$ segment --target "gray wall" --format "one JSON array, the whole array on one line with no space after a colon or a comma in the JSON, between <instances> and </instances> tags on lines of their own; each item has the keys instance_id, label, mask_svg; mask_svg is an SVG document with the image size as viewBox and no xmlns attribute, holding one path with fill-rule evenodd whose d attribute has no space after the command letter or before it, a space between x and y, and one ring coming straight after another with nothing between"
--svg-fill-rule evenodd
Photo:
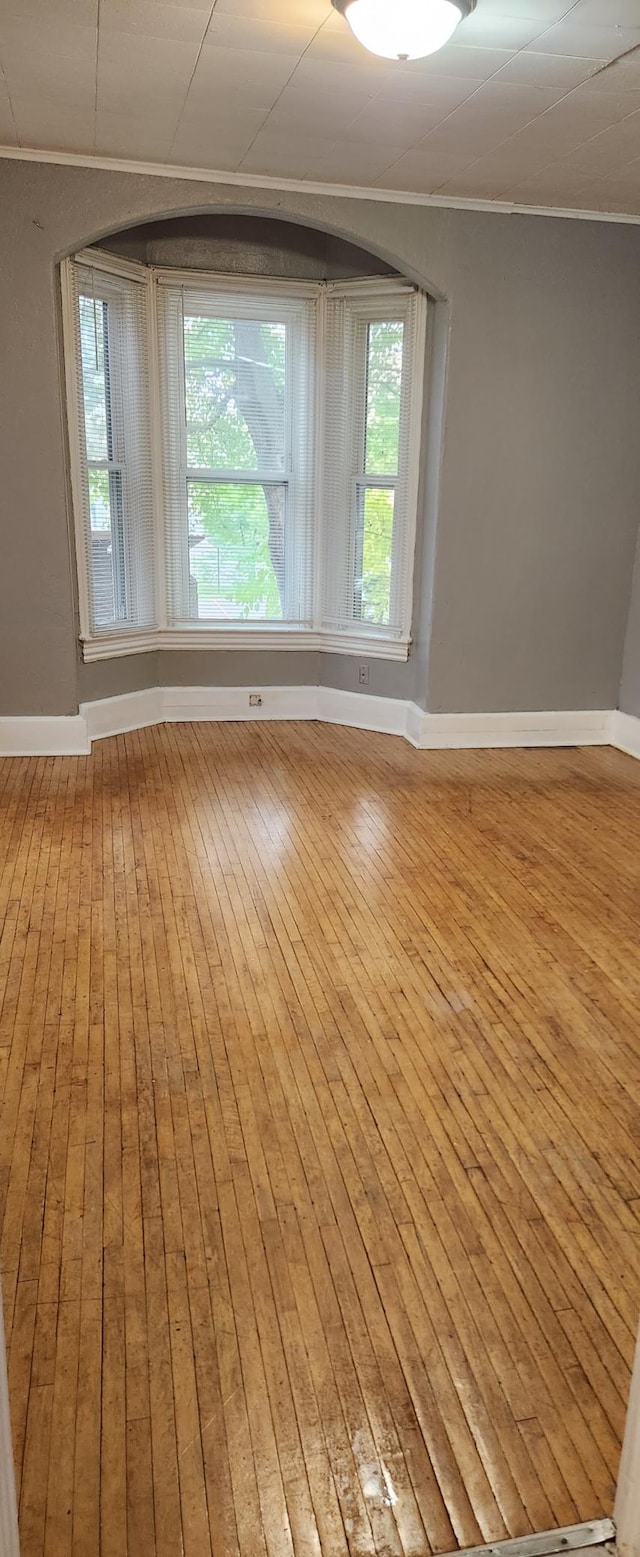
<instances>
[{"instance_id":1,"label":"gray wall","mask_svg":"<svg viewBox=\"0 0 640 1557\"><path fill-rule=\"evenodd\" d=\"M370 690L414 697L434 711L611 707L617 700L629 589L637 531L640 449L636 426L640 387L638 258L640 235L632 226L474 213L295 192L240 189L156 177L5 161L0 163L0 267L4 280L0 325L0 396L2 568L0 572L0 710L5 713L66 713L82 699L170 677L192 682L268 680L317 680L354 687L357 663L342 656L162 654L83 667L79 662L61 399L56 264L63 255L120 228L170 215L242 211L310 224L366 248L428 287L439 300L432 317L431 458L422 496L413 655L407 666L372 661ZM446 371L446 411L441 449L435 435Z\"/></svg>"},{"instance_id":2,"label":"gray wall","mask_svg":"<svg viewBox=\"0 0 640 1557\"><path fill-rule=\"evenodd\" d=\"M618 706L623 712L640 718L640 541L637 549L633 574L624 650L622 673Z\"/></svg>"}]
</instances>

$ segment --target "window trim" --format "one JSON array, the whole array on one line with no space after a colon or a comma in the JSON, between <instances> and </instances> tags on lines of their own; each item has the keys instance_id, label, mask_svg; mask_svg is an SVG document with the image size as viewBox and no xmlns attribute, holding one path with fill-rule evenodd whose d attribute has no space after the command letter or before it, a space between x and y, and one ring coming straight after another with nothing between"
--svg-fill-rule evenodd
<instances>
[{"instance_id":1,"label":"window trim","mask_svg":"<svg viewBox=\"0 0 640 1557\"><path fill-rule=\"evenodd\" d=\"M162 284L155 287L158 304L158 346L162 367L158 387L164 433L164 513L167 572L167 629L175 634L184 627L244 634L250 625L270 633L314 630L315 543L317 498L311 452L315 439L318 378L315 350L309 353L310 338L316 339L318 285L299 284L293 293L284 282L274 291L269 279L257 278L260 285L247 288L243 278L234 277L235 286L229 287L225 276L213 285L207 272L204 284L195 289L183 282L183 273L161 271ZM265 318L273 314L286 325L288 384L284 407L284 467L257 465L250 469L191 467L187 462L185 361L182 338L176 352L174 313L198 313L200 294L203 314L218 318L262 318L261 297L265 304ZM288 505L293 497L296 524L286 527L285 540L293 569L286 569L284 607L292 610L282 617L262 618L191 616L187 603L189 564L187 552L180 553L186 537L189 482L198 480L240 485L257 484L282 488ZM301 372L305 380L305 395L296 395ZM311 425L310 443L301 439L301 429ZM299 568L300 555L306 554L306 567ZM167 456L173 442L173 459ZM297 509L297 493L302 501Z\"/></svg>"},{"instance_id":2,"label":"window trim","mask_svg":"<svg viewBox=\"0 0 640 1557\"><path fill-rule=\"evenodd\" d=\"M66 400L66 424L70 461L70 481L77 565L76 569L80 628L79 637L85 659L85 644L96 644L100 649L99 658L108 658L111 641L129 638L134 643L156 629L158 622L158 589L159 575L157 561L147 583L153 598L153 627L136 625L135 621L120 619L100 630L92 629L91 562L88 547L88 528L85 522L85 471L87 476L92 468L104 468L110 475L115 468L121 471L123 494L126 490L129 462L125 447L119 460L89 461L83 448L83 421L80 409L83 401L80 363L75 351L78 292L74 266L83 266L107 277L132 281L140 287L146 313L145 344L152 350L155 338L151 310L153 291L148 284L145 267L85 249L61 263L61 292ZM127 599L129 603L139 598L141 575L131 557L135 547L132 536L126 533L126 503L123 535ZM150 426L151 475L154 510L158 494L153 431ZM155 394L149 385L149 418L152 420ZM135 647L127 652L138 652Z\"/></svg>"},{"instance_id":3,"label":"window trim","mask_svg":"<svg viewBox=\"0 0 640 1557\"><path fill-rule=\"evenodd\" d=\"M398 278L367 278L346 282L306 282L149 266L90 248L61 261L61 284L66 412L76 556L81 646L85 663L162 649L314 650L406 662L411 644L412 593L421 456L421 435L425 377L427 298L422 291ZM409 396L412 423L406 476L408 521L405 574L396 586L405 606L402 633L394 638L386 628L354 621L353 626L304 626L248 621L234 626L213 624L204 620L168 627L166 613L164 509L164 485L157 304L160 287L188 286L191 291L224 287L225 291L318 299L318 359L320 376L324 369L324 301L329 297L346 296L363 300L416 294L417 306ZM80 382L74 347L75 299L73 265L84 264L110 275L132 280L145 287L147 299L151 452L154 487L156 626L99 632L91 630L89 568L83 521L82 436L76 409L79 403ZM323 552L323 479L324 397L321 393L316 396L315 418L316 554L312 592L316 622L320 623L323 588L318 560Z\"/></svg>"},{"instance_id":4,"label":"window trim","mask_svg":"<svg viewBox=\"0 0 640 1557\"><path fill-rule=\"evenodd\" d=\"M75 289L72 262L66 259L61 265L61 289L66 400L66 422L69 452L70 478L77 565L76 569L80 625L80 638L83 648L89 637L87 629L90 622L89 567L83 518L84 500L82 472L83 458L80 420L77 410L80 403L80 380L75 348Z\"/></svg>"}]
</instances>

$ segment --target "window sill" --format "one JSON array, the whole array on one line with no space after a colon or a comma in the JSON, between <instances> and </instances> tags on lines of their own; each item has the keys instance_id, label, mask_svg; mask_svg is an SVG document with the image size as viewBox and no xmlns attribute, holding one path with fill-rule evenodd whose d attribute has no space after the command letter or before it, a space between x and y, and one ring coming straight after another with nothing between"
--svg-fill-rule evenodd
<instances>
[{"instance_id":1,"label":"window sill","mask_svg":"<svg viewBox=\"0 0 640 1557\"><path fill-rule=\"evenodd\" d=\"M240 627L212 626L194 622L167 629L107 634L84 639L82 646L84 662L89 662L160 650L288 650L319 651L405 662L409 655L409 639L391 640L377 634L351 631L306 629L297 627L266 627L262 624L250 624Z\"/></svg>"}]
</instances>

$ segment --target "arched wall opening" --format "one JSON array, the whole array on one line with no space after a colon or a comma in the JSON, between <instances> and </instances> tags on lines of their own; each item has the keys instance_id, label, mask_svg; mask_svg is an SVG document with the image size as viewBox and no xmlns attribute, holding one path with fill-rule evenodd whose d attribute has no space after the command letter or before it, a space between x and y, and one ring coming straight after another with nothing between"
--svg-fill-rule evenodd
<instances>
[{"instance_id":1,"label":"arched wall opening","mask_svg":"<svg viewBox=\"0 0 640 1557\"><path fill-rule=\"evenodd\" d=\"M284 195L278 198L276 209L259 201L243 204L234 189L231 200L201 204L191 200L186 206L157 210L143 221L133 220L79 232L74 242L66 244L55 256L56 263L84 248L95 247L141 259L144 245L180 237L190 239L201 237L221 246L226 238L234 242L234 233L240 235L243 227L250 245L252 231L256 240L269 248L278 248L277 233L283 241L281 248L304 264L310 254L320 255L324 239L329 263L337 266L337 274L354 275L358 273L351 265L360 264L360 274L398 274L422 290L435 302L446 302L449 297L448 288L438 276L413 257L401 257L402 244L395 250L368 233L366 243L361 240L355 224L323 220L314 210L313 217L299 214L294 204L288 205ZM342 216L346 201L334 202ZM403 211L398 205L396 215L401 226ZM194 268L198 268L194 247Z\"/></svg>"},{"instance_id":2,"label":"arched wall opening","mask_svg":"<svg viewBox=\"0 0 640 1557\"><path fill-rule=\"evenodd\" d=\"M359 661L351 655L313 650L163 650L78 664L78 703L159 686L328 686L344 691L425 703L426 679L425 655L432 585L437 499L438 446L442 424L448 315L447 305L434 288L386 254L354 242L344 229L307 223L295 216L224 207L156 217L102 234L88 246L148 266L186 271L313 282L400 277L430 294L432 306L428 323L427 375L420 462L421 470L414 572L413 651L406 664L377 658L367 665L367 682L362 685Z\"/></svg>"}]
</instances>

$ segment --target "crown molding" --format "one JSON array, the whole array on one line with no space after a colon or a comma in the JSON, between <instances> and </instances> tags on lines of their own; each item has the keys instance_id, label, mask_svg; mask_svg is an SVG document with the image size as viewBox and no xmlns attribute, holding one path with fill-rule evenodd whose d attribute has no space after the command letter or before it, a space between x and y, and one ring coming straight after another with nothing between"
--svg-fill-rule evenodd
<instances>
[{"instance_id":1,"label":"crown molding","mask_svg":"<svg viewBox=\"0 0 640 1557\"><path fill-rule=\"evenodd\" d=\"M494 200L470 199L372 187L348 185L199 168L22 147L0 146L0 159L21 161L72 167L100 169L106 171L236 187L322 195L340 198L452 210L461 210L508 215L536 216L629 225L640 225L640 214L530 205Z\"/></svg>"}]
</instances>

